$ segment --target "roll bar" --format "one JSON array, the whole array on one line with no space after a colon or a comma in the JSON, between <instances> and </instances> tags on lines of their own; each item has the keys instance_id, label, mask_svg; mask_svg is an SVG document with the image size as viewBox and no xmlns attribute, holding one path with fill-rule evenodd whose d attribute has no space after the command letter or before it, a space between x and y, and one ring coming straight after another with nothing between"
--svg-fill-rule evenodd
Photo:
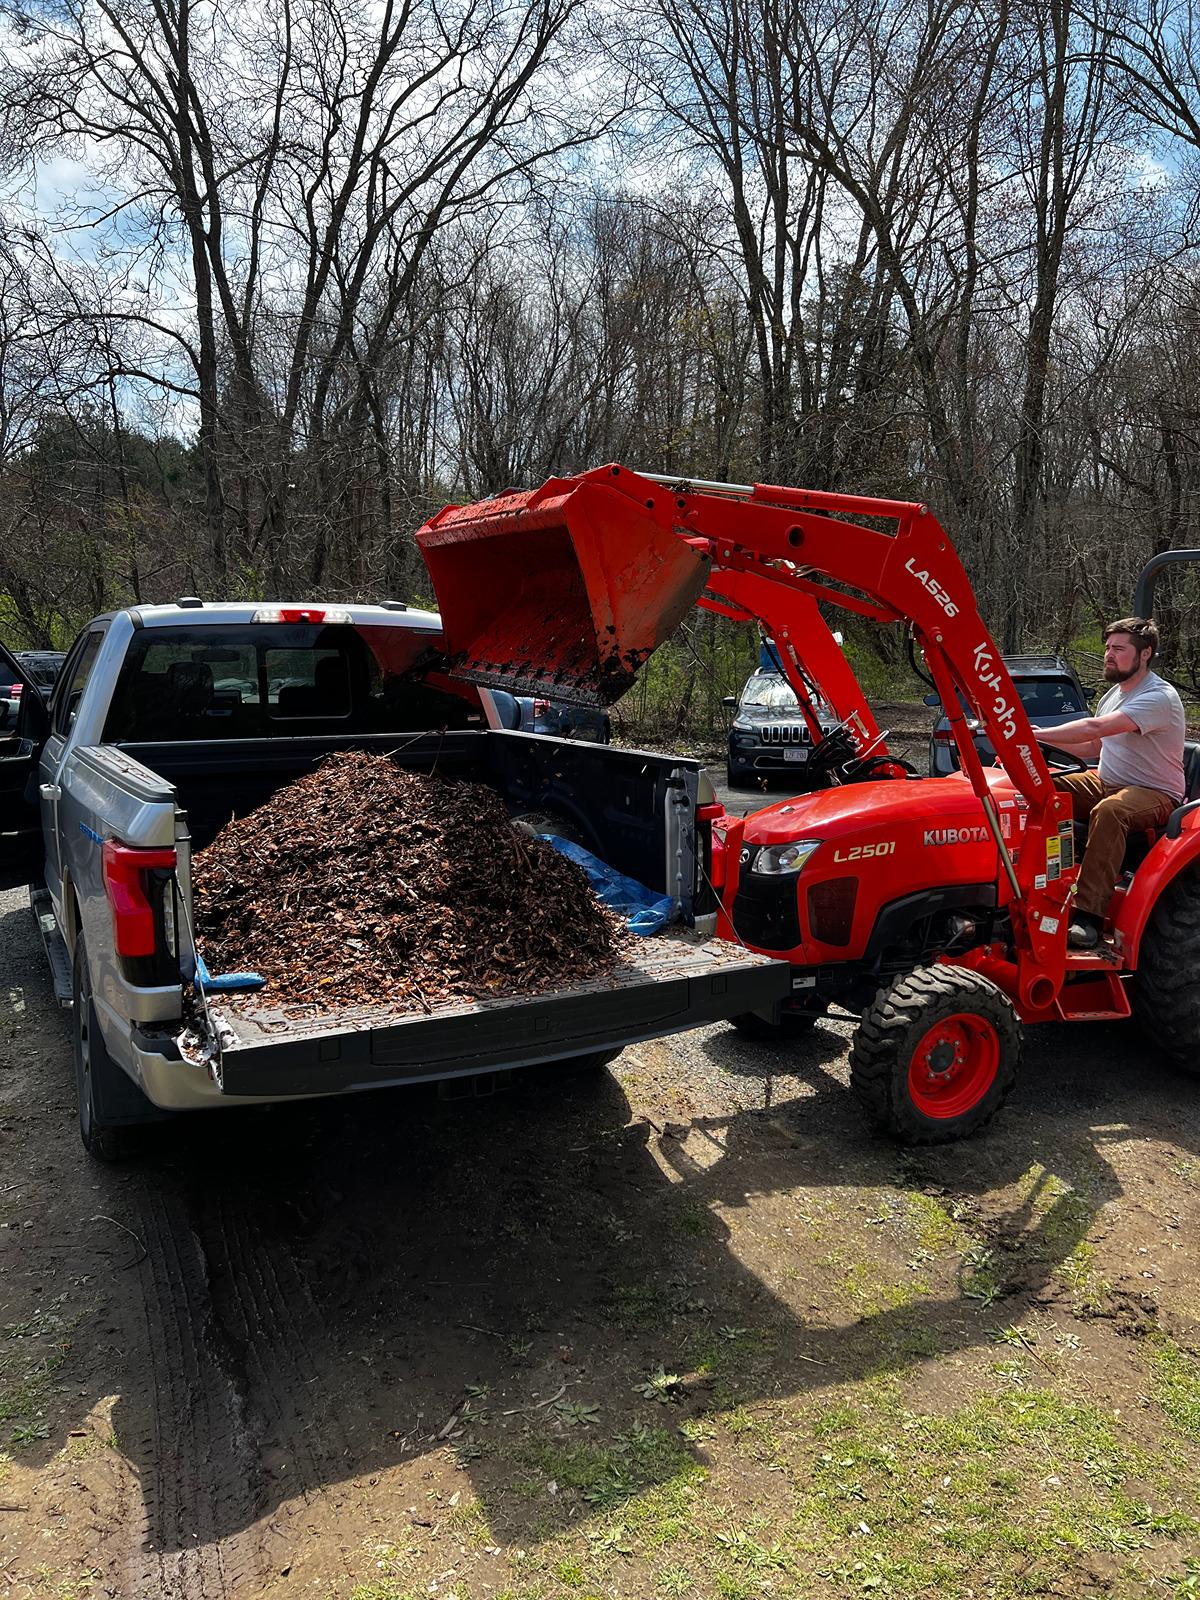
<instances>
[{"instance_id":1,"label":"roll bar","mask_svg":"<svg viewBox=\"0 0 1200 1600\"><path fill-rule=\"evenodd\" d=\"M1200 563L1200 549L1180 549L1160 552L1151 558L1144 566L1137 580L1134 599L1134 615L1140 618L1148 619L1152 617L1154 588L1159 574L1166 566L1184 563Z\"/></svg>"}]
</instances>

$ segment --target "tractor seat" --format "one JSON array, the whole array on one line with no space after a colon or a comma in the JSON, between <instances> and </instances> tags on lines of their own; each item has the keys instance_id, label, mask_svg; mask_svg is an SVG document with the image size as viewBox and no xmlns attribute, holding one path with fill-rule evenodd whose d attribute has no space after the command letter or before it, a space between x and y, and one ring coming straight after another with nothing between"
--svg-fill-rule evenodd
<instances>
[{"instance_id":1,"label":"tractor seat","mask_svg":"<svg viewBox=\"0 0 1200 1600\"><path fill-rule=\"evenodd\" d=\"M1166 832L1164 828L1146 829L1129 835L1122 867L1123 872L1130 873L1136 870L1156 842ZM1185 783L1184 805L1200 798L1200 743L1185 742L1183 759ZM1086 826L1081 840L1077 840L1077 846L1081 851L1086 839Z\"/></svg>"},{"instance_id":2,"label":"tractor seat","mask_svg":"<svg viewBox=\"0 0 1200 1600\"><path fill-rule=\"evenodd\" d=\"M1185 804L1200 797L1200 743L1186 742L1184 748Z\"/></svg>"}]
</instances>

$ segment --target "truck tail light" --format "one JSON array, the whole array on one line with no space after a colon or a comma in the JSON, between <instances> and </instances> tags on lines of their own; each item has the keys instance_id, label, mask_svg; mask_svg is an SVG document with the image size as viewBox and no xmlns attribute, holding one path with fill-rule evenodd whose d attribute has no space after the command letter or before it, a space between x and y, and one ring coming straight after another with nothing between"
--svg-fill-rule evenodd
<instances>
[{"instance_id":1,"label":"truck tail light","mask_svg":"<svg viewBox=\"0 0 1200 1600\"><path fill-rule=\"evenodd\" d=\"M535 719L546 716L550 710L550 703L548 699L537 697L532 698L532 713Z\"/></svg>"},{"instance_id":2,"label":"truck tail light","mask_svg":"<svg viewBox=\"0 0 1200 1600\"><path fill-rule=\"evenodd\" d=\"M693 887L693 917L706 916L717 910L720 891L724 881L724 839L715 837L713 821L724 814L724 808L718 803L701 803L696 810L695 861L695 881Z\"/></svg>"},{"instance_id":3,"label":"truck tail light","mask_svg":"<svg viewBox=\"0 0 1200 1600\"><path fill-rule=\"evenodd\" d=\"M148 875L155 872L173 873L176 867L176 852L174 848L153 848L131 847L114 840L107 840L102 847L103 880L112 911L115 948L118 956L130 958L154 956L156 950L155 907L148 893Z\"/></svg>"},{"instance_id":4,"label":"truck tail light","mask_svg":"<svg viewBox=\"0 0 1200 1600\"><path fill-rule=\"evenodd\" d=\"M951 745L955 743L955 738L952 729L947 728L945 729L935 729L932 736L934 742L940 744Z\"/></svg>"}]
</instances>

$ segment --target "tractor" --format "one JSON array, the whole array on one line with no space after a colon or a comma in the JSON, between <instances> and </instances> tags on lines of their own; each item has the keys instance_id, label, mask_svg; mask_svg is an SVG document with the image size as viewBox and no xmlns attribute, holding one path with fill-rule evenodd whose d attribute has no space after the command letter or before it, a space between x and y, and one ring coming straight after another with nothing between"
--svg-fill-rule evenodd
<instances>
[{"instance_id":1,"label":"tractor","mask_svg":"<svg viewBox=\"0 0 1200 1600\"><path fill-rule=\"evenodd\" d=\"M416 535L445 614L456 619L445 640L456 672L485 685L611 704L694 604L763 629L801 706L821 787L739 818L714 805L700 824L712 831L701 852L723 937L790 962L793 996L776 1015L738 1019L745 1032L788 1034L836 1004L861 1018L851 1047L851 1085L872 1121L906 1143L943 1143L978 1131L1006 1100L1018 1068L1023 1024L1130 1018L1188 1071L1200 1071L1200 746L1186 748L1187 795L1159 837L1134 838L1099 949L1075 952L1066 943L1078 850L1068 797L1056 791L1052 774L1084 763L1037 740L949 537L926 505L776 486L711 483L647 475L615 464L438 513ZM925 778L892 754L821 608L846 610L882 625L904 623L952 727L961 771ZM1155 577L1165 562L1200 558L1178 550L1151 562L1138 584L1137 609L1149 615ZM833 707L839 722L830 732L817 720L817 700ZM974 737L982 732L996 754L984 767Z\"/></svg>"}]
</instances>

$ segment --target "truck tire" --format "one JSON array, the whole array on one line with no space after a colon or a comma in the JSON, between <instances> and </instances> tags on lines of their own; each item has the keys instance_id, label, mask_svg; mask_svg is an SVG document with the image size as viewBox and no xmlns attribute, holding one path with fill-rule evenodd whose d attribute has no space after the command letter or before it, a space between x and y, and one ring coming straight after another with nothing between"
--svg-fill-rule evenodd
<instances>
[{"instance_id":1,"label":"truck tire","mask_svg":"<svg viewBox=\"0 0 1200 1600\"><path fill-rule=\"evenodd\" d=\"M104 1042L96 1012L82 933L76 937L73 977L73 1012L74 1062L80 1133L85 1150L96 1160L107 1163L127 1159L141 1149L141 1124L160 1120L161 1114L113 1059Z\"/></svg>"},{"instance_id":2,"label":"truck tire","mask_svg":"<svg viewBox=\"0 0 1200 1600\"><path fill-rule=\"evenodd\" d=\"M863 1014L850 1054L850 1084L873 1122L907 1144L935 1144L964 1138L982 1128L1006 1100L1015 1080L1021 1045L1021 1027L1011 1002L993 982L977 973L945 964L915 969L879 991Z\"/></svg>"},{"instance_id":3,"label":"truck tire","mask_svg":"<svg viewBox=\"0 0 1200 1600\"><path fill-rule=\"evenodd\" d=\"M1200 1075L1200 871L1188 869L1169 882L1155 905L1141 941L1134 985L1134 1015L1154 1043L1188 1073Z\"/></svg>"}]
</instances>

